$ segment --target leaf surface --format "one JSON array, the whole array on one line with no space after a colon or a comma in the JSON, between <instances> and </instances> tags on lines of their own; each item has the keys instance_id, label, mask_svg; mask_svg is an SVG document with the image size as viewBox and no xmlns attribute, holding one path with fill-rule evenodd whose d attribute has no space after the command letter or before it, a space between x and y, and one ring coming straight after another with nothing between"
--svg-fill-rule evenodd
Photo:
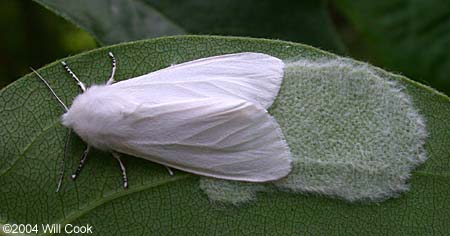
<instances>
[{"instance_id":1,"label":"leaf surface","mask_svg":"<svg viewBox=\"0 0 450 236\"><path fill-rule=\"evenodd\" d=\"M67 172L61 193L55 193L60 161L63 155L66 130L60 124L62 109L47 89L34 74L29 74L0 91L0 203L0 224L15 223L34 224L57 223L79 225L92 224L95 233L101 235L190 235L195 234L212 235L249 234L294 235L442 235L449 234L450 210L450 159L448 118L450 114L450 102L448 97L404 77L380 71L390 78L400 81L426 119L429 136L426 144L429 160L413 172L410 191L398 197L378 204L348 203L344 201L313 195L292 194L284 192L260 193L257 200L238 207L212 204L198 186L198 177L178 171L170 177L164 167L144 160L127 156L122 159L127 167L130 186L129 190L122 190L118 163L107 153L92 151L84 169L76 182L69 180ZM336 57L334 55L305 45L271 40L229 37L197 36L177 36L121 44L103 48L64 59L80 79L87 84L104 83L108 78L111 66L107 54L110 50L116 55L118 64L116 78L120 80L130 78L183 62L214 55L247 51L267 53L283 59L298 57L311 59ZM57 61L38 71L46 79L68 106L80 90ZM66 163L68 170L74 170L84 147L83 143L74 136Z\"/></svg>"}]
</instances>

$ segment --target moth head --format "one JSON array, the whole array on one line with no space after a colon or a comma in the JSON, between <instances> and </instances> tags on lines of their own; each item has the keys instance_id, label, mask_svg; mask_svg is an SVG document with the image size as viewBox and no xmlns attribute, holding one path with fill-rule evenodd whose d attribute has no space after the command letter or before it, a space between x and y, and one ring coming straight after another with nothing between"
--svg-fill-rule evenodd
<instances>
[{"instance_id":1,"label":"moth head","mask_svg":"<svg viewBox=\"0 0 450 236\"><path fill-rule=\"evenodd\" d=\"M80 94L73 100L72 104L68 110L62 115L61 119L62 125L70 129L72 129L85 141L89 143L89 133L98 128L98 124L104 122L102 121L107 121L107 112L103 111L107 108L104 99L102 99L102 91L101 86L93 85ZM104 118L99 121L99 117L104 117Z\"/></svg>"}]
</instances>

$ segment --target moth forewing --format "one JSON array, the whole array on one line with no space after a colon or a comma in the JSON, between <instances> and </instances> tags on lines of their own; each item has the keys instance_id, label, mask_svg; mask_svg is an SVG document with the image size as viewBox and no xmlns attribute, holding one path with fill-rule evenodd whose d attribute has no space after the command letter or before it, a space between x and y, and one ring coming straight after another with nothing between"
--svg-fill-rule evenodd
<instances>
[{"instance_id":1,"label":"moth forewing","mask_svg":"<svg viewBox=\"0 0 450 236\"><path fill-rule=\"evenodd\" d=\"M63 125L75 131L87 144L87 151L90 146L112 152L119 162L123 175L124 187L128 186L125 168L119 157L117 152L129 154L191 173L223 179L254 182L263 182L277 180L290 173L292 159L290 151L279 126L266 110L274 101L282 84L284 63L279 59L265 54L245 52L205 58L184 63L134 78L114 83L116 64L114 56L110 53L113 65L110 77L105 85L95 85L87 88L70 69L65 62L63 66L84 92L75 98L71 106L63 116ZM86 151L75 174L79 173L87 155Z\"/></svg>"}]
</instances>

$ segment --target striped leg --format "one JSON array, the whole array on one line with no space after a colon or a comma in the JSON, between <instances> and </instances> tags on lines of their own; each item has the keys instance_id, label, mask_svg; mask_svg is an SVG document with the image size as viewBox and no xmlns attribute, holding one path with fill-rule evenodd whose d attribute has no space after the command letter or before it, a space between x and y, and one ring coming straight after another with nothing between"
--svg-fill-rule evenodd
<instances>
[{"instance_id":1,"label":"striped leg","mask_svg":"<svg viewBox=\"0 0 450 236\"><path fill-rule=\"evenodd\" d=\"M170 176L173 176L174 174L172 170L171 171L170 167L166 166L165 167L168 172Z\"/></svg>"},{"instance_id":2,"label":"striped leg","mask_svg":"<svg viewBox=\"0 0 450 236\"><path fill-rule=\"evenodd\" d=\"M71 177L74 181L76 179L84 166L85 162L86 162L89 151L91 146L87 145L85 150L84 151L81 159L80 160L79 165L76 170L72 175Z\"/></svg>"},{"instance_id":3,"label":"striped leg","mask_svg":"<svg viewBox=\"0 0 450 236\"><path fill-rule=\"evenodd\" d=\"M116 60L113 54L111 53L113 52L109 52L108 54L112 61L112 69L110 77L106 84L109 85L110 85L115 82L114 78L116 69Z\"/></svg>"},{"instance_id":4,"label":"striped leg","mask_svg":"<svg viewBox=\"0 0 450 236\"><path fill-rule=\"evenodd\" d=\"M126 189L128 188L128 181L126 173L126 169L120 158L120 155L118 153L114 152L112 152L113 157L114 157L118 160L122 174L123 182L123 188Z\"/></svg>"},{"instance_id":5,"label":"striped leg","mask_svg":"<svg viewBox=\"0 0 450 236\"><path fill-rule=\"evenodd\" d=\"M61 63L65 69L69 74L77 83L80 88L81 88L82 92L85 92L86 91L86 87L84 83L81 82L78 78L72 71L68 66L66 62L62 61Z\"/></svg>"}]
</instances>

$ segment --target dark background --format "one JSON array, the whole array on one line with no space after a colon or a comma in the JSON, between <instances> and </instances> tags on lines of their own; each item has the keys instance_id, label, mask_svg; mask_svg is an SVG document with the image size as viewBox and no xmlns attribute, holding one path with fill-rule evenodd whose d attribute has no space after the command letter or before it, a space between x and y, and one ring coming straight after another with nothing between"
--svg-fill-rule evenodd
<instances>
[{"instance_id":1,"label":"dark background","mask_svg":"<svg viewBox=\"0 0 450 236\"><path fill-rule=\"evenodd\" d=\"M78 27L35 2L28 0L14 0L10 1L0 1L0 26L2 30L0 38L0 89L31 71L28 67L39 68L58 59L101 46L92 36ZM447 75L442 79L442 73L446 73L446 69L428 73L419 66L409 62L393 64L386 60L386 56L379 55L385 53L382 49L378 50L370 44L371 39L382 41L384 36L374 34L370 32L363 37L364 32L358 29L357 22L352 23L334 2L330 0L327 4L326 14L328 14L342 43L342 49L334 52L338 54L369 62L392 72L399 73L419 82L430 86L447 94L450 94L450 88ZM418 32L425 35L435 33L435 26L445 29L445 24L449 24L449 15L443 18L432 19L425 30ZM394 55L409 57L407 53L403 54L401 50L410 50L416 46L420 49L421 45L414 45L415 42L423 44L418 36L416 41L411 41L411 45L407 45L402 49L403 45L399 45L399 50ZM448 56L444 58L436 58L430 63L438 63L449 64ZM278 38L275 31L273 37L263 35L267 38ZM393 33L400 30L401 26L392 29ZM432 70L434 66L426 66L427 70ZM433 9L429 9L429 15L433 14ZM409 27L410 23L406 22L404 27ZM372 9L365 9L369 14ZM320 38L315 40L332 40ZM238 35L246 35L244 31ZM424 52L431 49L423 48ZM373 11L381 11L374 8ZM314 24L310 27L314 30ZM434 6L440 7L439 3ZM439 73L440 77L434 76ZM285 1L283 4L289 3Z\"/></svg>"},{"instance_id":2,"label":"dark background","mask_svg":"<svg viewBox=\"0 0 450 236\"><path fill-rule=\"evenodd\" d=\"M91 36L71 23L58 16L36 3L29 0L8 0L6 1L0 1L0 29L2 29L0 40L0 88L3 87L31 71L29 67L36 69L56 60L71 55L97 47L97 44Z\"/></svg>"}]
</instances>

